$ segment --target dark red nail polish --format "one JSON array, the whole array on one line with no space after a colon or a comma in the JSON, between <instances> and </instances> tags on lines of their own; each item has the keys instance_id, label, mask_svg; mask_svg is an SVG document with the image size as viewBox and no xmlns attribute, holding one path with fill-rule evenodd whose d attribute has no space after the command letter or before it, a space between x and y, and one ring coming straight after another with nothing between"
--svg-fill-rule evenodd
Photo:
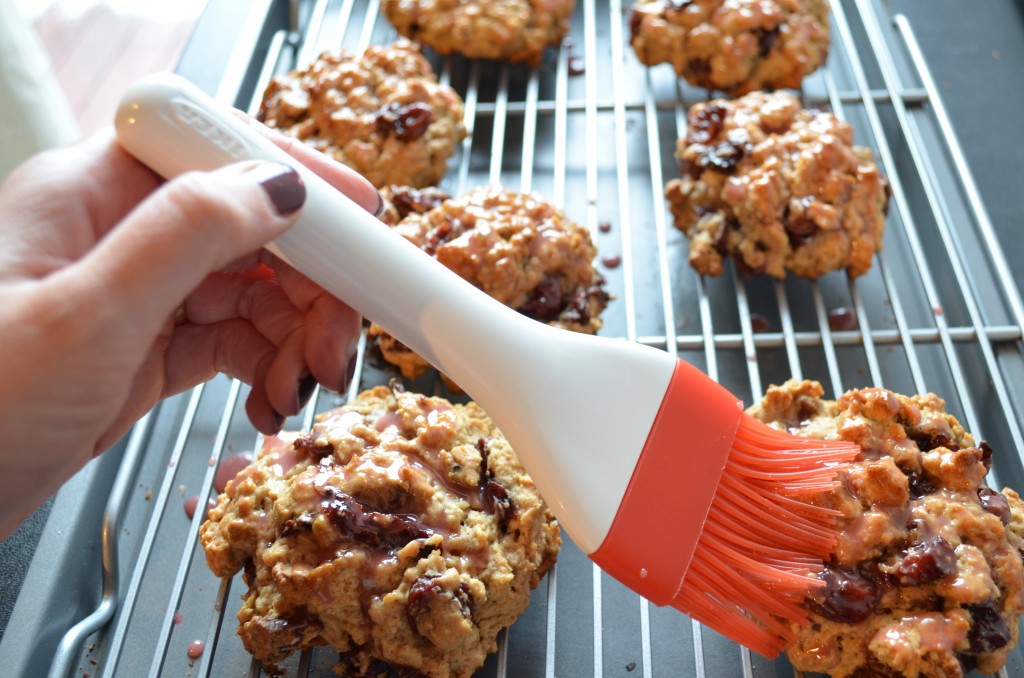
<instances>
[{"instance_id":1,"label":"dark red nail polish","mask_svg":"<svg viewBox=\"0 0 1024 678\"><path fill-rule=\"evenodd\" d=\"M258 180L279 214L283 216L293 213L302 207L306 198L306 189L301 177L296 170L286 165L278 163L262 163L252 171L258 173Z\"/></svg>"},{"instance_id":2,"label":"dark red nail polish","mask_svg":"<svg viewBox=\"0 0 1024 678\"><path fill-rule=\"evenodd\" d=\"M317 384L315 377L311 374L307 374L298 381L297 392L298 410L304 408L309 401L314 391Z\"/></svg>"},{"instance_id":3,"label":"dark red nail polish","mask_svg":"<svg viewBox=\"0 0 1024 678\"><path fill-rule=\"evenodd\" d=\"M275 432L279 432L282 430L284 423L286 419L285 415L283 415L275 411L274 414Z\"/></svg>"}]
</instances>

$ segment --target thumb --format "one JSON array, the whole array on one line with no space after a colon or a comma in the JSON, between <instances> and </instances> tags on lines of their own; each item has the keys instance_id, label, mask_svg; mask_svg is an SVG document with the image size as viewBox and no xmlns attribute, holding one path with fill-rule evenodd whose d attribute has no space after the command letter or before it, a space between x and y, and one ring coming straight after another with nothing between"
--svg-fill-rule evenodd
<instances>
[{"instance_id":1,"label":"thumb","mask_svg":"<svg viewBox=\"0 0 1024 678\"><path fill-rule=\"evenodd\" d=\"M254 252L292 226L306 198L306 189L297 171L283 164L264 162L242 162L210 172L190 172L169 181L143 201L103 238L78 266L84 284L77 289L88 295L90 290L101 296L92 300L93 308L108 308L120 318L131 318L135 327L155 331L208 274L245 255Z\"/></svg>"}]
</instances>

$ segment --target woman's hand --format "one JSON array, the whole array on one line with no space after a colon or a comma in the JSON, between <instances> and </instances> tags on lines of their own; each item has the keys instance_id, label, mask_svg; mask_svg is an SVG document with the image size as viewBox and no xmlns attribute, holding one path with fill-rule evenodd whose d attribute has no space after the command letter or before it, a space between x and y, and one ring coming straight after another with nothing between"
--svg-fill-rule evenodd
<instances>
[{"instance_id":1,"label":"woman's hand","mask_svg":"<svg viewBox=\"0 0 1024 678\"><path fill-rule=\"evenodd\" d=\"M355 312L261 248L292 225L305 198L305 189L295 170L273 163L241 163L207 173L190 173L167 183L120 148L109 131L73 147L39 155L14 172L0 190L0 539L87 461L113 444L158 400L183 391L223 371L252 385L246 409L257 430L272 434L307 401L317 381L337 391L347 388L360 322ZM325 156L264 130L275 142L369 211L378 210L381 198L368 182Z\"/></svg>"}]
</instances>

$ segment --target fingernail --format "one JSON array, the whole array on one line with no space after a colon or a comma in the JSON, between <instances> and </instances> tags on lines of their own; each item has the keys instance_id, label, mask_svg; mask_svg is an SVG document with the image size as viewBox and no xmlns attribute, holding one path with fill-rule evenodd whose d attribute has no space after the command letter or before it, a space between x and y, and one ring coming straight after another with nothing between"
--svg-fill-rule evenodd
<instances>
[{"instance_id":1,"label":"fingernail","mask_svg":"<svg viewBox=\"0 0 1024 678\"><path fill-rule=\"evenodd\" d=\"M284 423L286 419L285 415L283 415L275 411L274 413L275 427L275 431L282 431Z\"/></svg>"},{"instance_id":2,"label":"fingernail","mask_svg":"<svg viewBox=\"0 0 1024 678\"><path fill-rule=\"evenodd\" d=\"M265 162L259 164L251 170L257 174L257 179L270 199L279 215L285 216L293 213L302 207L306 198L306 189L301 177L295 169L280 163Z\"/></svg>"},{"instance_id":3,"label":"fingernail","mask_svg":"<svg viewBox=\"0 0 1024 678\"><path fill-rule=\"evenodd\" d=\"M297 394L298 410L303 409L309 401L317 384L316 380L312 374L307 374L298 381Z\"/></svg>"},{"instance_id":4,"label":"fingernail","mask_svg":"<svg viewBox=\"0 0 1024 678\"><path fill-rule=\"evenodd\" d=\"M385 211L386 205L385 201L382 195L378 191L378 206L376 210L373 215L375 218L379 218L383 213Z\"/></svg>"}]
</instances>

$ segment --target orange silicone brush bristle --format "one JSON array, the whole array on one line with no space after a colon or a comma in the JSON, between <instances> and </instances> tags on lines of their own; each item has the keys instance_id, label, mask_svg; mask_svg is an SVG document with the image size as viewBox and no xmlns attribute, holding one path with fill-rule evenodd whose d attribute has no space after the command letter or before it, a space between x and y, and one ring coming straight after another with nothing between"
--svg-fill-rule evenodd
<instances>
[{"instance_id":1,"label":"orange silicone brush bristle","mask_svg":"<svg viewBox=\"0 0 1024 678\"><path fill-rule=\"evenodd\" d=\"M836 486L837 467L855 457L858 448L847 443L800 438L771 428L744 414L687 573L671 605L697 620L768 658L778 655L792 635L785 622L805 622L806 613L801 604L808 591L823 584L818 578L838 534L833 526L836 512L806 501Z\"/></svg>"}]
</instances>

